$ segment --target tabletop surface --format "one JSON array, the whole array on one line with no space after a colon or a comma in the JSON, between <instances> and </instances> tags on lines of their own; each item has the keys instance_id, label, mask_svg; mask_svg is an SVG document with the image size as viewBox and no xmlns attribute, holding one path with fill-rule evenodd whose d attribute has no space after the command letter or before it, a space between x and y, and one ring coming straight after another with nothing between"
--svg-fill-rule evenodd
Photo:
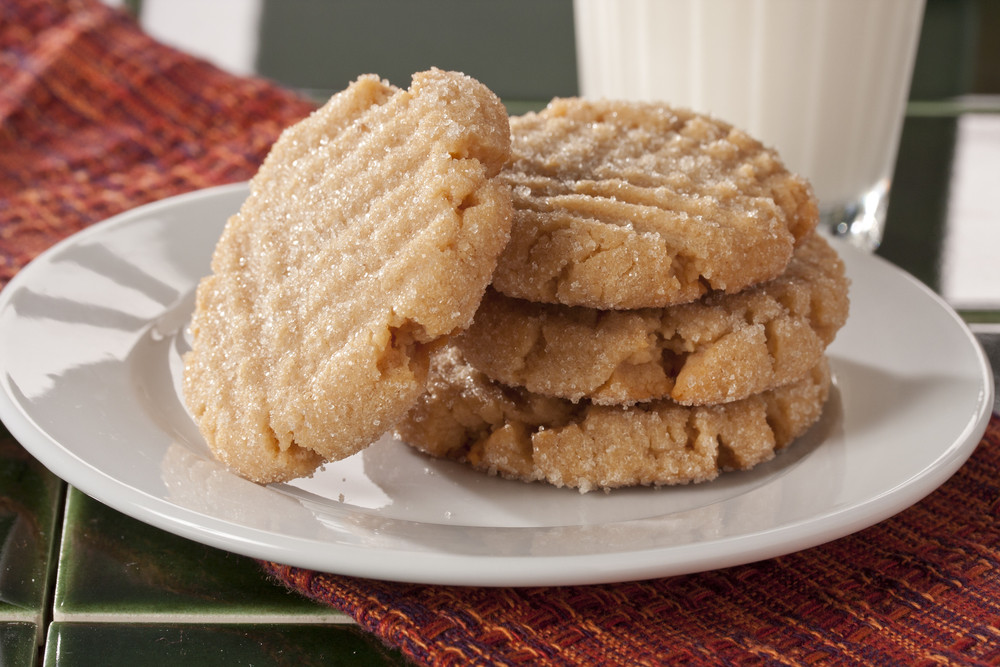
<instances>
[{"instance_id":1,"label":"tabletop surface","mask_svg":"<svg viewBox=\"0 0 1000 667\"><path fill-rule=\"evenodd\" d=\"M350 616L298 596L268 578L255 561L180 538L144 524L96 502L49 473L4 431L0 431L0 656L0 665L76 665L100 655L102 665L173 664L183 661L201 665L264 664L406 664L402 654L359 629ZM886 238L878 253L917 277L943 296L965 318L989 356L995 372L1000 371L1000 267L994 259L1000 233L1000 95L945 95L910 102L895 175ZM539 106L544 100L527 99L511 102L512 109Z\"/></svg>"}]
</instances>

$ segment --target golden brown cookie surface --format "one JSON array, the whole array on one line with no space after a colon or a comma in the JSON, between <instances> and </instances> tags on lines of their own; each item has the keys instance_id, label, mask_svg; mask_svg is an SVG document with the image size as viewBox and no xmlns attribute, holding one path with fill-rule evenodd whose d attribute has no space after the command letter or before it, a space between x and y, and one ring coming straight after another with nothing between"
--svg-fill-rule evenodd
<instances>
[{"instance_id":1,"label":"golden brown cookie surface","mask_svg":"<svg viewBox=\"0 0 1000 667\"><path fill-rule=\"evenodd\" d=\"M720 406L686 407L664 400L627 407L597 405L587 402L573 403L499 385L469 366L455 347L448 347L433 358L429 389L411 413L396 427L397 436L416 448L434 456L462 461L489 473L526 481L544 480L555 485L587 490L639 485L668 485L711 480L724 470L750 468L773 457L819 419L828 396L831 378L825 357L799 382Z\"/></svg>"},{"instance_id":2,"label":"golden brown cookie surface","mask_svg":"<svg viewBox=\"0 0 1000 667\"><path fill-rule=\"evenodd\" d=\"M657 307L691 301L710 289L733 292L780 275L790 258L795 242L815 226L819 212L807 182L787 171L773 151L726 123L660 104L556 99L543 111L512 118L513 159L502 175L513 187L515 211L512 239L500 259L492 285L503 294L532 301L581 305L603 309Z\"/></svg>"},{"instance_id":3,"label":"golden brown cookie surface","mask_svg":"<svg viewBox=\"0 0 1000 667\"><path fill-rule=\"evenodd\" d=\"M433 70L415 75L410 90L400 90L373 76L361 77L308 118L284 131L250 185L249 199L227 223L212 260L212 274L200 283L192 324L193 348L185 360L184 390L187 404L215 455L241 475L262 483L308 475L322 462L351 455L390 429L421 393L426 378L428 345L469 324L510 231L510 191L494 177L509 156L509 130L505 108L485 86L461 74Z\"/></svg>"},{"instance_id":4,"label":"golden brown cookie surface","mask_svg":"<svg viewBox=\"0 0 1000 667\"><path fill-rule=\"evenodd\" d=\"M505 297L489 289L470 328L458 336L455 342L471 365L503 384L524 387L535 393L574 400L587 399L600 404L624 404L663 398L690 405L729 402L792 382L804 376L818 361L848 316L847 282L842 261L828 243L814 232L802 240L785 272L777 278L734 294L712 293L695 302L658 309L619 311L536 303Z\"/></svg>"}]
</instances>

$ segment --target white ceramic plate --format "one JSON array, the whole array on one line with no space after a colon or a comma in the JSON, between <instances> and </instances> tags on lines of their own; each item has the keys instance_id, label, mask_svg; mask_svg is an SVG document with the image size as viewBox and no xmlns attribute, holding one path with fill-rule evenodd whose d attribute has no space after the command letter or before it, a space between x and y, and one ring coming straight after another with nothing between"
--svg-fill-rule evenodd
<instances>
[{"instance_id":1,"label":"white ceramic plate","mask_svg":"<svg viewBox=\"0 0 1000 667\"><path fill-rule=\"evenodd\" d=\"M305 481L262 488L230 474L214 461L179 398L178 379L194 292L225 220L247 195L244 184L207 190L145 206L101 223L53 247L19 273L0 296L0 416L14 436L53 472L91 496L131 516L192 540L255 557L337 573L413 582L478 585L546 585L606 582L680 574L751 562L820 544L876 523L913 504L946 480L970 455L989 421L993 387L987 359L961 320L929 290L886 262L838 244L852 281L852 316L829 351L837 383L823 418L808 434L770 463L702 485L589 494L486 477L453 463L431 460L388 438Z\"/></svg>"}]
</instances>

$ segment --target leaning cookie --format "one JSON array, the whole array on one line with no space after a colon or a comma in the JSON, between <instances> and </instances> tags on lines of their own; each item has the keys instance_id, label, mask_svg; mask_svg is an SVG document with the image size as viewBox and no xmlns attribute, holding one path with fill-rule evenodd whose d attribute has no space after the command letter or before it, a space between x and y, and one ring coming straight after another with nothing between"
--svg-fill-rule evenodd
<instances>
[{"instance_id":1,"label":"leaning cookie","mask_svg":"<svg viewBox=\"0 0 1000 667\"><path fill-rule=\"evenodd\" d=\"M191 328L193 350L185 357L184 388L186 403L215 455L238 474L261 483L307 475L325 461L347 457L375 440L405 414L424 389L430 349L438 340L469 324L509 234L511 207L509 188L495 177L509 156L509 129L505 107L485 86L461 74L433 70L414 75L410 90L400 90L373 76L363 76L309 117L283 132L250 185L250 197L227 223L212 258L212 274L200 283Z\"/></svg>"},{"instance_id":2,"label":"leaning cookie","mask_svg":"<svg viewBox=\"0 0 1000 667\"><path fill-rule=\"evenodd\" d=\"M848 316L848 283L840 257L818 233L811 233L801 242L785 272L777 278L735 294L713 293L695 302L658 309L618 311L535 303L506 297L489 289L471 326L454 341L472 366L503 384L525 387L532 392L574 400L587 399L600 404L627 404L666 397L689 406L733 401L801 379L817 363Z\"/></svg>"},{"instance_id":3,"label":"leaning cookie","mask_svg":"<svg viewBox=\"0 0 1000 667\"><path fill-rule=\"evenodd\" d=\"M666 400L628 406L603 406L548 397L494 383L467 364L453 346L435 355L428 392L396 430L397 437L429 455L463 461L484 472L525 481L544 481L585 491L637 485L669 485L708 481L724 470L746 470L773 457L819 419L828 396L831 378L825 357L800 381L721 406L685 407Z\"/></svg>"},{"instance_id":4,"label":"leaning cookie","mask_svg":"<svg viewBox=\"0 0 1000 667\"><path fill-rule=\"evenodd\" d=\"M776 153L738 129L710 117L658 103L556 99L542 112L511 118L512 160L502 174L514 190L515 215L511 242L500 259L492 285L503 294L528 300L607 309L658 307L694 300L710 289L733 292L780 275L790 259L795 243L815 227L819 213L809 183L786 170Z\"/></svg>"}]
</instances>

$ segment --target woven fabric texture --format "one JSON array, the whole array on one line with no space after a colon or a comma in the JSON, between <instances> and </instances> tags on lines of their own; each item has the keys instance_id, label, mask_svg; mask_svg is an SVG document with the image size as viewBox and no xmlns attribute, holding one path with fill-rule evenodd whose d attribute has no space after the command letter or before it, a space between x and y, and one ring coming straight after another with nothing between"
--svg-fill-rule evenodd
<instances>
[{"instance_id":1,"label":"woven fabric texture","mask_svg":"<svg viewBox=\"0 0 1000 667\"><path fill-rule=\"evenodd\" d=\"M640 582L555 588L475 588L404 584L339 576L264 562L267 571L294 590L348 612L363 626L419 663L437 665L875 665L1000 664L1000 417L995 415L973 456L951 479L917 505L873 527L819 547L762 562L710 572Z\"/></svg>"},{"instance_id":2,"label":"woven fabric texture","mask_svg":"<svg viewBox=\"0 0 1000 667\"><path fill-rule=\"evenodd\" d=\"M0 288L18 269L51 244L93 223L135 206L183 192L246 179L252 175L282 129L307 114L315 104L262 79L234 77L202 61L159 44L142 32L131 18L94 0L0 0Z\"/></svg>"},{"instance_id":3,"label":"woven fabric texture","mask_svg":"<svg viewBox=\"0 0 1000 667\"><path fill-rule=\"evenodd\" d=\"M348 612L363 626L419 663L449 665L486 664L1000 664L1000 420L996 416L971 460L946 484L918 505L872 528L821 547L756 564L688 576L623 584L556 588L462 588L391 583L338 576L267 563L261 567L290 588ZM0 287L43 249L88 225L140 204L199 188L246 179L251 176L282 128L309 113L313 103L260 79L235 77L151 40L131 19L93 0L0 0Z\"/></svg>"}]
</instances>

